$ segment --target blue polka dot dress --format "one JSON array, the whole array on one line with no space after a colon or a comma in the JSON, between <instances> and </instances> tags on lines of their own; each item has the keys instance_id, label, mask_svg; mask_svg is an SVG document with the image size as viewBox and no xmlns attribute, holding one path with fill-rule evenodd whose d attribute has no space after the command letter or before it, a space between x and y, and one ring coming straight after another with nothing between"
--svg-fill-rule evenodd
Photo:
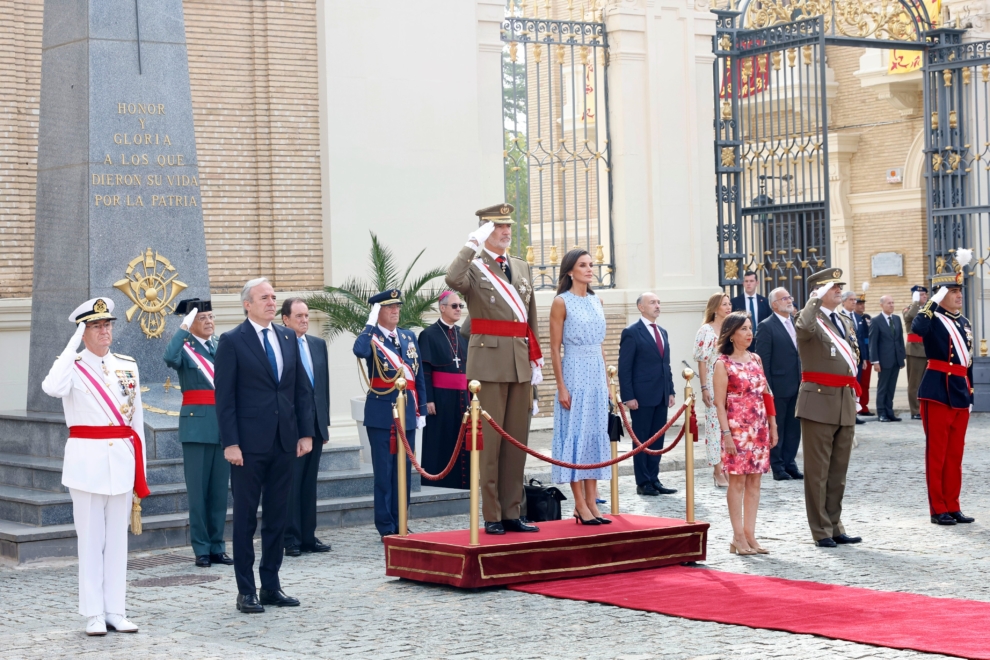
<instances>
[{"instance_id":1,"label":"blue polka dot dress","mask_svg":"<svg viewBox=\"0 0 990 660\"><path fill-rule=\"evenodd\" d=\"M563 330L562 376L571 397L571 409L566 411L555 397L552 457L572 463L590 464L609 460L611 456L607 431L608 417L608 392L602 346L606 333L606 321L601 301L597 295L578 296L568 291L558 296L565 302L566 314ZM552 466L552 479L553 483L567 483L587 479L610 479L611 467L588 470L575 470Z\"/></svg>"}]
</instances>

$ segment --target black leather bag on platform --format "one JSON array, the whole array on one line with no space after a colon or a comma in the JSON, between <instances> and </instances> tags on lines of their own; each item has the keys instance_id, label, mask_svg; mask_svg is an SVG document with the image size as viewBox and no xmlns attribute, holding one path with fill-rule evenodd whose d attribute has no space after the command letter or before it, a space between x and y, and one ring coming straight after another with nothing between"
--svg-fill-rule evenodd
<instances>
[{"instance_id":1,"label":"black leather bag on platform","mask_svg":"<svg viewBox=\"0 0 990 660\"><path fill-rule=\"evenodd\" d=\"M624 436L624 430L622 420L618 413L611 404L609 404L608 425L608 435L611 442L618 442L620 438Z\"/></svg>"},{"instance_id":2,"label":"black leather bag on platform","mask_svg":"<svg viewBox=\"0 0 990 660\"><path fill-rule=\"evenodd\" d=\"M526 497L527 518L531 521L536 522L556 520L560 520L562 516L561 511L561 502L567 499L559 489L553 486L547 487L543 486L541 482L531 478L529 484L524 486Z\"/></svg>"}]
</instances>

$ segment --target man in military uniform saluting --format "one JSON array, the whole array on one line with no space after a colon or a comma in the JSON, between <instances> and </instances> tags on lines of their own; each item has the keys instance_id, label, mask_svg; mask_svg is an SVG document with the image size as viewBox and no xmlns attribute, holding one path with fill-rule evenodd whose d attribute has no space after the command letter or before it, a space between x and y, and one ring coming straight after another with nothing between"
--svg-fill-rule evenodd
<instances>
[{"instance_id":1,"label":"man in military uniform saluting","mask_svg":"<svg viewBox=\"0 0 990 660\"><path fill-rule=\"evenodd\" d=\"M420 350L413 332L398 327L402 300L400 291L393 289L372 296L368 302L373 306L364 331L355 340L353 351L357 357L366 360L369 386L365 404L363 425L367 428L374 474L374 515L376 527L381 537L398 533L398 511L397 455L390 454L390 433L393 423L392 409L398 395L395 382L400 376L405 378L407 398L405 420L406 435L411 448L415 449L416 431L427 426L427 408L425 379L420 360ZM406 460L407 503L409 491L411 462ZM401 441L397 439L397 451L404 451Z\"/></svg>"},{"instance_id":2,"label":"man in military uniform saluting","mask_svg":"<svg viewBox=\"0 0 990 660\"><path fill-rule=\"evenodd\" d=\"M144 428L138 367L133 358L109 352L113 339L114 303L110 298L94 298L77 307L68 319L76 324L76 331L42 383L42 390L51 397L61 398L69 436L64 449L62 484L68 488L72 500L79 561L79 613L87 618L86 635L106 636L108 628L120 632L137 632L138 627L125 618L126 575L128 542L127 529L132 507L132 493L141 499L150 495L145 476ZM86 349L76 354L81 340Z\"/></svg>"},{"instance_id":3,"label":"man in military uniform saluting","mask_svg":"<svg viewBox=\"0 0 990 660\"><path fill-rule=\"evenodd\" d=\"M476 212L481 226L469 235L468 241L448 268L445 283L463 296L468 306L471 325L466 378L481 381L480 404L509 435L526 444L528 440L533 387L542 381L543 358L537 338L536 304L529 265L524 260L508 256L507 250L511 242L513 206L500 204ZM507 531L535 532L539 529L522 518L525 453L507 443L485 423L481 461L481 487L486 534L503 534Z\"/></svg>"},{"instance_id":4,"label":"man in military uniform saluting","mask_svg":"<svg viewBox=\"0 0 990 660\"><path fill-rule=\"evenodd\" d=\"M840 519L847 469L853 444L857 405L860 385L856 378L860 358L854 329L848 318L837 312L842 296L842 269L830 268L813 274L807 280L810 287L817 287L800 313L795 324L802 370L802 379L796 405L796 416L801 419L801 429L804 446L804 462L806 509L811 532L817 546L833 548L840 544L858 543L862 538L847 536Z\"/></svg>"},{"instance_id":5,"label":"man in military uniform saluting","mask_svg":"<svg viewBox=\"0 0 990 660\"><path fill-rule=\"evenodd\" d=\"M211 300L187 299L177 303L175 314L184 316L179 329L170 340L164 355L165 364L177 371L183 396L179 422L179 437L183 451L183 464L188 500L191 543L198 567L210 567L213 563L233 565L233 559L226 553L224 537L231 466L225 459L220 441L215 401L214 370L216 342L213 336L215 326Z\"/></svg>"},{"instance_id":6,"label":"man in military uniform saluting","mask_svg":"<svg viewBox=\"0 0 990 660\"><path fill-rule=\"evenodd\" d=\"M936 274L932 279L933 296L913 320L911 331L922 338L928 361L918 392L921 415L926 437L926 472L931 522L940 526L974 522L974 518L964 515L960 510L959 498L961 487L964 446L972 401L972 360L973 336L971 324L961 312L963 305L963 274L959 273Z\"/></svg>"},{"instance_id":7,"label":"man in military uniform saluting","mask_svg":"<svg viewBox=\"0 0 990 660\"><path fill-rule=\"evenodd\" d=\"M923 286L917 285L912 287L912 304L902 312L904 324L908 331L906 349L906 355L908 379L908 396L911 418L913 420L921 420L918 392L923 374L926 368L927 361L922 337L912 331L912 325L922 306L926 304L928 299L928 289Z\"/></svg>"}]
</instances>

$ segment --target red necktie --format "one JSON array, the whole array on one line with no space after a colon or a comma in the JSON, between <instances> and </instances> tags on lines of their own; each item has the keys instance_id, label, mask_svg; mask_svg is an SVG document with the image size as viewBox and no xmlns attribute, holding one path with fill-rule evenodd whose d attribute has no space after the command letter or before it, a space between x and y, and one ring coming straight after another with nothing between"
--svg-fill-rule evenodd
<instances>
[{"instance_id":1,"label":"red necktie","mask_svg":"<svg viewBox=\"0 0 990 660\"><path fill-rule=\"evenodd\" d=\"M662 358L664 355L664 348L662 340L656 324L650 324L654 334L656 343L661 356Z\"/></svg>"}]
</instances>

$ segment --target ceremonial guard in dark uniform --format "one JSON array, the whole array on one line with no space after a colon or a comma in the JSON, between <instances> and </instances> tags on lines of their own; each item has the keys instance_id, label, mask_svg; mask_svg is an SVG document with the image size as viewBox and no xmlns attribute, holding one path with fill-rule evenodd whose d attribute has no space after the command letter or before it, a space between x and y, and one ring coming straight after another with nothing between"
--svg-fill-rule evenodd
<instances>
[{"instance_id":1,"label":"ceremonial guard in dark uniform","mask_svg":"<svg viewBox=\"0 0 990 660\"><path fill-rule=\"evenodd\" d=\"M798 316L795 325L802 370L795 415L800 418L803 444L806 508L810 530L817 546L834 548L838 544L859 543L861 538L847 535L841 522L842 503L848 465L853 444L857 405L860 388L856 375L860 359L857 339L851 321L837 310L841 301L842 271L836 268L829 268L809 276L807 281L810 287L817 287Z\"/></svg>"},{"instance_id":2,"label":"ceremonial guard in dark uniform","mask_svg":"<svg viewBox=\"0 0 990 660\"><path fill-rule=\"evenodd\" d=\"M463 303L457 294L449 291L440 296L441 319L421 332L419 339L425 383L429 424L424 429L422 443L422 466L428 473L438 474L449 464L462 423L463 414L469 405L470 397L467 387L466 370L468 341L461 336L460 328L455 321L459 319ZM430 483L440 487L466 489L469 485L469 453L462 448L451 472L444 478Z\"/></svg>"},{"instance_id":3,"label":"ceremonial guard in dark uniform","mask_svg":"<svg viewBox=\"0 0 990 660\"><path fill-rule=\"evenodd\" d=\"M374 476L374 511L375 525L382 537L398 533L398 509L397 456L390 453L390 433L393 423L392 409L397 397L396 380L401 376L407 380L406 435L411 447L415 449L416 430L426 427L427 416L425 380L422 368L419 345L412 331L397 327L402 301L400 291L394 289L377 294L368 300L373 305L365 330L355 340L353 351L357 357L366 360L369 385L364 412L364 423L369 439ZM407 488L409 487L411 462L407 461ZM404 451L398 438L396 451Z\"/></svg>"},{"instance_id":4,"label":"ceremonial guard in dark uniform","mask_svg":"<svg viewBox=\"0 0 990 660\"><path fill-rule=\"evenodd\" d=\"M972 401L972 360L973 336L971 323L961 312L963 304L962 273L936 274L932 279L933 297L913 320L911 331L922 338L928 361L918 392L921 413L926 439L926 475L930 508L931 522L942 526L973 522L974 518L966 516L960 512L959 496L961 488L964 445Z\"/></svg>"},{"instance_id":5,"label":"ceremonial guard in dark uniform","mask_svg":"<svg viewBox=\"0 0 990 660\"><path fill-rule=\"evenodd\" d=\"M912 331L912 325L922 306L927 303L928 290L925 286L912 286L912 304L902 312L905 327L909 330L906 347L906 356L908 379L908 396L911 419L916 420L921 420L918 392L923 374L926 368L927 360L922 337Z\"/></svg>"},{"instance_id":6,"label":"ceremonial guard in dark uniform","mask_svg":"<svg viewBox=\"0 0 990 660\"><path fill-rule=\"evenodd\" d=\"M215 339L212 334L215 328L211 300L187 299L177 303L175 314L185 316L179 329L172 337L164 355L165 364L177 371L183 398L179 421L179 437L183 450L183 465L188 499L191 543L198 567L209 567L213 563L232 565L234 560L226 554L224 534L228 504L228 491L230 479L230 465L225 459L220 441L215 401L214 374Z\"/></svg>"}]
</instances>

